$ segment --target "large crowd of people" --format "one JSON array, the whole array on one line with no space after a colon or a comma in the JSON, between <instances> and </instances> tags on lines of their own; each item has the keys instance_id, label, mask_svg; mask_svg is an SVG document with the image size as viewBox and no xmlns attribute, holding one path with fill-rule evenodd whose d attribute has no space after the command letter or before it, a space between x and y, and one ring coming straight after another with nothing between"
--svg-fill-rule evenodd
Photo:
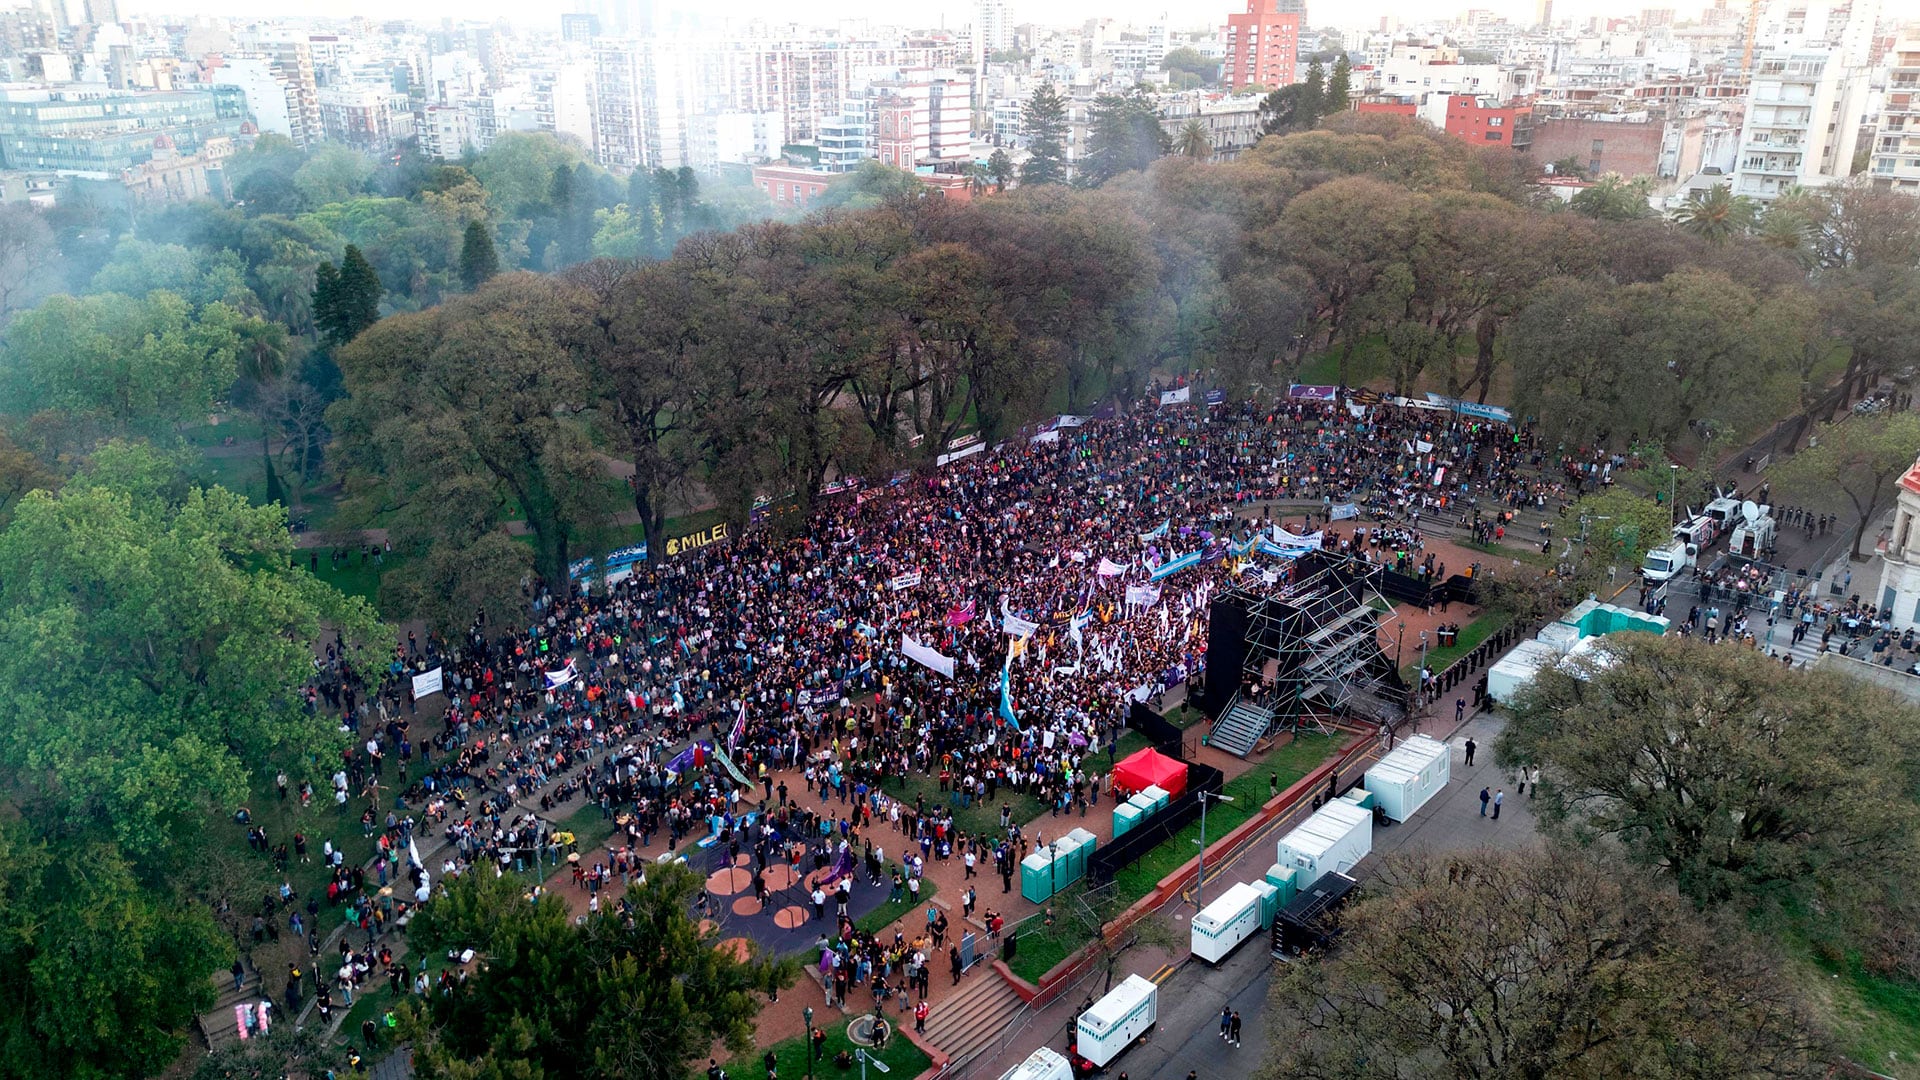
<instances>
[{"instance_id":1,"label":"large crowd of people","mask_svg":"<svg viewBox=\"0 0 1920 1080\"><path fill-rule=\"evenodd\" d=\"M565 838L539 817L580 794L619 824L607 847L576 866L582 889L636 876L652 838L715 834L728 851L820 869L851 853L876 881L909 885L926 862L953 858L1002 877L1003 891L1031 841L1005 811L1005 792L1021 792L1056 813L1079 814L1096 801L1130 699L1145 699L1200 673L1206 645L1206 598L1246 566L1280 567L1253 542L1278 530L1320 532L1330 547L1411 573L1445 573L1423 549L1420 517L1494 521L1600 478L1602 457L1547 453L1527 431L1430 408L1288 400L1220 406L1139 407L1111 418L1063 418L1035 436L827 499L790 539L767 527L636 568L615 583L540 588L528 627L472 626L460 641L410 633L370 681L329 646L308 702L338 708L356 740L332 778L336 802L360 794L382 814L365 823L384 842L379 884L402 875L404 845L442 828L451 841L429 876L443 878L482 864L510 870L560 853ZM974 837L955 826L954 811L978 802L1003 805L1001 829ZM411 679L439 668L447 704L441 717L422 717ZM938 777L941 801L900 797L899 777ZM369 884L343 866L337 903L363 898ZM805 770L808 793L773 784L776 770ZM735 773L721 770L713 746L726 748ZM405 779L385 781L391 759Z\"/></svg>"}]
</instances>

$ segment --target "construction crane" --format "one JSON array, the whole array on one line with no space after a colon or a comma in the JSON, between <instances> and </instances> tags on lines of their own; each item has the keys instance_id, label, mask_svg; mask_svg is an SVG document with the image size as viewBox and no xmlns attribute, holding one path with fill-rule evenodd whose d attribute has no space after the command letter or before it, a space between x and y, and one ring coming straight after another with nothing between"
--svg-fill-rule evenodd
<instances>
[{"instance_id":1,"label":"construction crane","mask_svg":"<svg viewBox=\"0 0 1920 1080\"><path fill-rule=\"evenodd\" d=\"M1751 77L1753 69L1754 53L1762 0L1749 0L1744 37L1741 72Z\"/></svg>"}]
</instances>

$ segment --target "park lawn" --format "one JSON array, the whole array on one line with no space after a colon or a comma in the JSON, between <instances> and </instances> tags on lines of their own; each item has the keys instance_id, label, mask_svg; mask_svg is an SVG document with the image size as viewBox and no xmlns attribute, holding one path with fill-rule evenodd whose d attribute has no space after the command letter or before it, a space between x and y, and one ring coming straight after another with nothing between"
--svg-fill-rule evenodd
<instances>
[{"instance_id":1,"label":"park lawn","mask_svg":"<svg viewBox=\"0 0 1920 1080\"><path fill-rule=\"evenodd\" d=\"M1527 545L1516 546L1504 543L1489 545L1466 539L1455 539L1453 543L1462 548L1498 557L1510 558L1524 564L1542 568L1551 568L1557 560L1550 554L1541 552L1537 546Z\"/></svg>"},{"instance_id":2,"label":"park lawn","mask_svg":"<svg viewBox=\"0 0 1920 1080\"><path fill-rule=\"evenodd\" d=\"M890 927L895 922L920 910L922 904L929 903L938 892L938 887L932 880L923 878L921 883L920 902L916 903L908 899L885 902L873 911L855 921L857 928L880 937L882 931ZM902 929L917 932L924 928L924 916L920 921L912 923ZM957 925L959 920L950 915L950 920Z\"/></svg>"},{"instance_id":3,"label":"park lawn","mask_svg":"<svg viewBox=\"0 0 1920 1080\"><path fill-rule=\"evenodd\" d=\"M557 824L559 830L573 833L575 837L575 850L581 853L583 860L594 861L591 853L600 848L618 827L611 818L603 816L599 803L585 800L582 805Z\"/></svg>"},{"instance_id":4,"label":"park lawn","mask_svg":"<svg viewBox=\"0 0 1920 1080\"><path fill-rule=\"evenodd\" d=\"M952 794L940 792L937 777L915 773L908 776L888 776L881 782L881 790L910 807L917 796L923 796L928 809L944 806L953 808L956 828L971 837L993 836L999 831L999 809L1003 804L1012 808L1012 820L1024 825L1046 811L1046 805L1033 795L1002 789L997 791L991 803L977 800L965 809L951 802Z\"/></svg>"},{"instance_id":5,"label":"park lawn","mask_svg":"<svg viewBox=\"0 0 1920 1080\"><path fill-rule=\"evenodd\" d=\"M1203 713L1189 704L1183 703L1165 714L1165 719L1176 727L1184 730L1206 719Z\"/></svg>"},{"instance_id":6,"label":"park lawn","mask_svg":"<svg viewBox=\"0 0 1920 1080\"><path fill-rule=\"evenodd\" d=\"M883 1074L869 1062L867 1074L869 1080L878 1080L883 1075L890 1075L893 1080L912 1080L932 1066L929 1056L900 1032L901 1023L911 1026L911 1013L904 1016L895 1010L888 1012L887 1019L893 1031L885 1050L874 1056L889 1068L889 1074ZM826 1035L821 1059L812 1066L815 1078L841 1077L857 1080L861 1072L857 1062L845 1070L836 1066L833 1059L842 1051L852 1052L856 1047L846 1033L848 1025L862 1013L841 1014L816 1009L814 1019ZM808 1075L808 1040L802 1034L771 1046L781 1080L799 1080ZM730 1080L765 1080L764 1050L756 1050L735 1058L724 1065Z\"/></svg>"},{"instance_id":7,"label":"park lawn","mask_svg":"<svg viewBox=\"0 0 1920 1080\"><path fill-rule=\"evenodd\" d=\"M1468 654L1482 642L1505 627L1512 619L1512 614L1504 611L1489 611L1463 626L1454 645L1430 649L1427 654L1427 667L1436 674L1445 670L1459 658ZM1400 674L1411 682L1417 681L1420 663L1416 655L1415 662L1405 667Z\"/></svg>"},{"instance_id":8,"label":"park lawn","mask_svg":"<svg viewBox=\"0 0 1920 1080\"><path fill-rule=\"evenodd\" d=\"M1284 790L1312 771L1337 749L1339 741L1329 736L1303 735L1271 752L1267 760L1225 784L1222 793L1237 801L1210 806L1205 824L1212 843L1252 817L1269 799L1272 786ZM1009 970L1036 986L1043 975L1092 940L1082 927L1064 919L1046 929L1031 919L1018 928L1019 940ZM1163 879L1197 856L1201 824L1198 820L1143 855L1140 859L1116 873L1113 887L1121 902L1130 905L1153 890Z\"/></svg>"},{"instance_id":9,"label":"park lawn","mask_svg":"<svg viewBox=\"0 0 1920 1080\"><path fill-rule=\"evenodd\" d=\"M1815 940L1844 941L1858 932L1822 923L1824 917L1800 898L1790 898L1778 909L1754 915L1750 923L1757 936L1777 946L1782 956L1781 975L1797 989L1823 1027L1832 1034L1840 1051L1852 1061L1882 1073L1898 1076L1920 1075L1915 1066L1920 1064L1920 981L1879 974L1866 968L1858 951L1831 944L1822 947Z\"/></svg>"},{"instance_id":10,"label":"park lawn","mask_svg":"<svg viewBox=\"0 0 1920 1080\"><path fill-rule=\"evenodd\" d=\"M1357 343L1347 360L1344 384L1353 387L1362 387L1386 379L1389 373L1389 354L1382 335L1375 334L1367 336ZM1310 385L1341 385L1339 348L1333 348L1309 357L1304 361L1296 378L1298 383Z\"/></svg>"}]
</instances>

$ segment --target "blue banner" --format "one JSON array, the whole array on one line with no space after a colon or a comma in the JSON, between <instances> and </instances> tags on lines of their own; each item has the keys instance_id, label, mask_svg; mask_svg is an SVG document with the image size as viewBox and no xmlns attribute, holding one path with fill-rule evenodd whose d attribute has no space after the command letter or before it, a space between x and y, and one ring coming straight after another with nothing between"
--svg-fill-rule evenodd
<instances>
[{"instance_id":1,"label":"blue banner","mask_svg":"<svg viewBox=\"0 0 1920 1080\"><path fill-rule=\"evenodd\" d=\"M1011 728L1017 731L1020 727L1017 717L1013 710L1010 694L1010 674L1008 666L1003 666L1000 690L999 715Z\"/></svg>"},{"instance_id":2,"label":"blue banner","mask_svg":"<svg viewBox=\"0 0 1920 1080\"><path fill-rule=\"evenodd\" d=\"M1510 425L1513 421L1511 411L1502 407L1463 401L1430 392L1425 395L1429 401L1446 407L1453 411L1465 416L1494 421Z\"/></svg>"},{"instance_id":3,"label":"blue banner","mask_svg":"<svg viewBox=\"0 0 1920 1080\"><path fill-rule=\"evenodd\" d=\"M639 544L617 549L607 554L602 561L606 574L647 560L648 546L644 542ZM569 576L576 578L582 577L592 569L595 559L583 559L569 565Z\"/></svg>"},{"instance_id":4,"label":"blue banner","mask_svg":"<svg viewBox=\"0 0 1920 1080\"><path fill-rule=\"evenodd\" d=\"M1359 514L1359 510L1356 504L1351 502L1332 505L1329 510L1329 520L1341 520L1357 518Z\"/></svg>"},{"instance_id":5,"label":"blue banner","mask_svg":"<svg viewBox=\"0 0 1920 1080\"><path fill-rule=\"evenodd\" d=\"M1201 559L1201 553L1198 549L1183 555L1173 557L1153 570L1150 576L1150 580L1159 581L1177 572L1197 565Z\"/></svg>"},{"instance_id":6,"label":"blue banner","mask_svg":"<svg viewBox=\"0 0 1920 1080\"><path fill-rule=\"evenodd\" d=\"M1264 538L1258 541L1256 549L1260 554L1291 560L1304 553L1309 548L1284 548Z\"/></svg>"},{"instance_id":7,"label":"blue banner","mask_svg":"<svg viewBox=\"0 0 1920 1080\"><path fill-rule=\"evenodd\" d=\"M1207 405L1212 406L1224 404L1226 400L1226 392L1222 389L1215 389L1206 391L1205 400Z\"/></svg>"}]
</instances>

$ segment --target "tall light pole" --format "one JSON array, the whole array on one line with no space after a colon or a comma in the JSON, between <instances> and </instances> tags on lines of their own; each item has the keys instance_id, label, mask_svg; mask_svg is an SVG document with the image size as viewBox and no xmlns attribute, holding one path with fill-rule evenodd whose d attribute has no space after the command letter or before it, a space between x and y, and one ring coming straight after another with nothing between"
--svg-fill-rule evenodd
<instances>
[{"instance_id":1,"label":"tall light pole","mask_svg":"<svg viewBox=\"0 0 1920 1080\"><path fill-rule=\"evenodd\" d=\"M1195 885L1195 901L1197 910L1204 910L1203 896L1206 844L1206 816L1208 799L1231 803L1235 801L1235 797L1201 791L1197 793L1202 807L1200 837L1197 842L1200 848L1198 873Z\"/></svg>"},{"instance_id":2,"label":"tall light pole","mask_svg":"<svg viewBox=\"0 0 1920 1080\"><path fill-rule=\"evenodd\" d=\"M803 1009L803 1016L806 1028L806 1042L807 1074L808 1080L812 1080L815 1051L815 1042L813 1036L813 1021L814 1011L809 1005Z\"/></svg>"},{"instance_id":3,"label":"tall light pole","mask_svg":"<svg viewBox=\"0 0 1920 1080\"><path fill-rule=\"evenodd\" d=\"M1670 520L1670 529L1677 524L1677 506L1675 506L1678 465L1670 462L1670 493L1669 498Z\"/></svg>"}]
</instances>

